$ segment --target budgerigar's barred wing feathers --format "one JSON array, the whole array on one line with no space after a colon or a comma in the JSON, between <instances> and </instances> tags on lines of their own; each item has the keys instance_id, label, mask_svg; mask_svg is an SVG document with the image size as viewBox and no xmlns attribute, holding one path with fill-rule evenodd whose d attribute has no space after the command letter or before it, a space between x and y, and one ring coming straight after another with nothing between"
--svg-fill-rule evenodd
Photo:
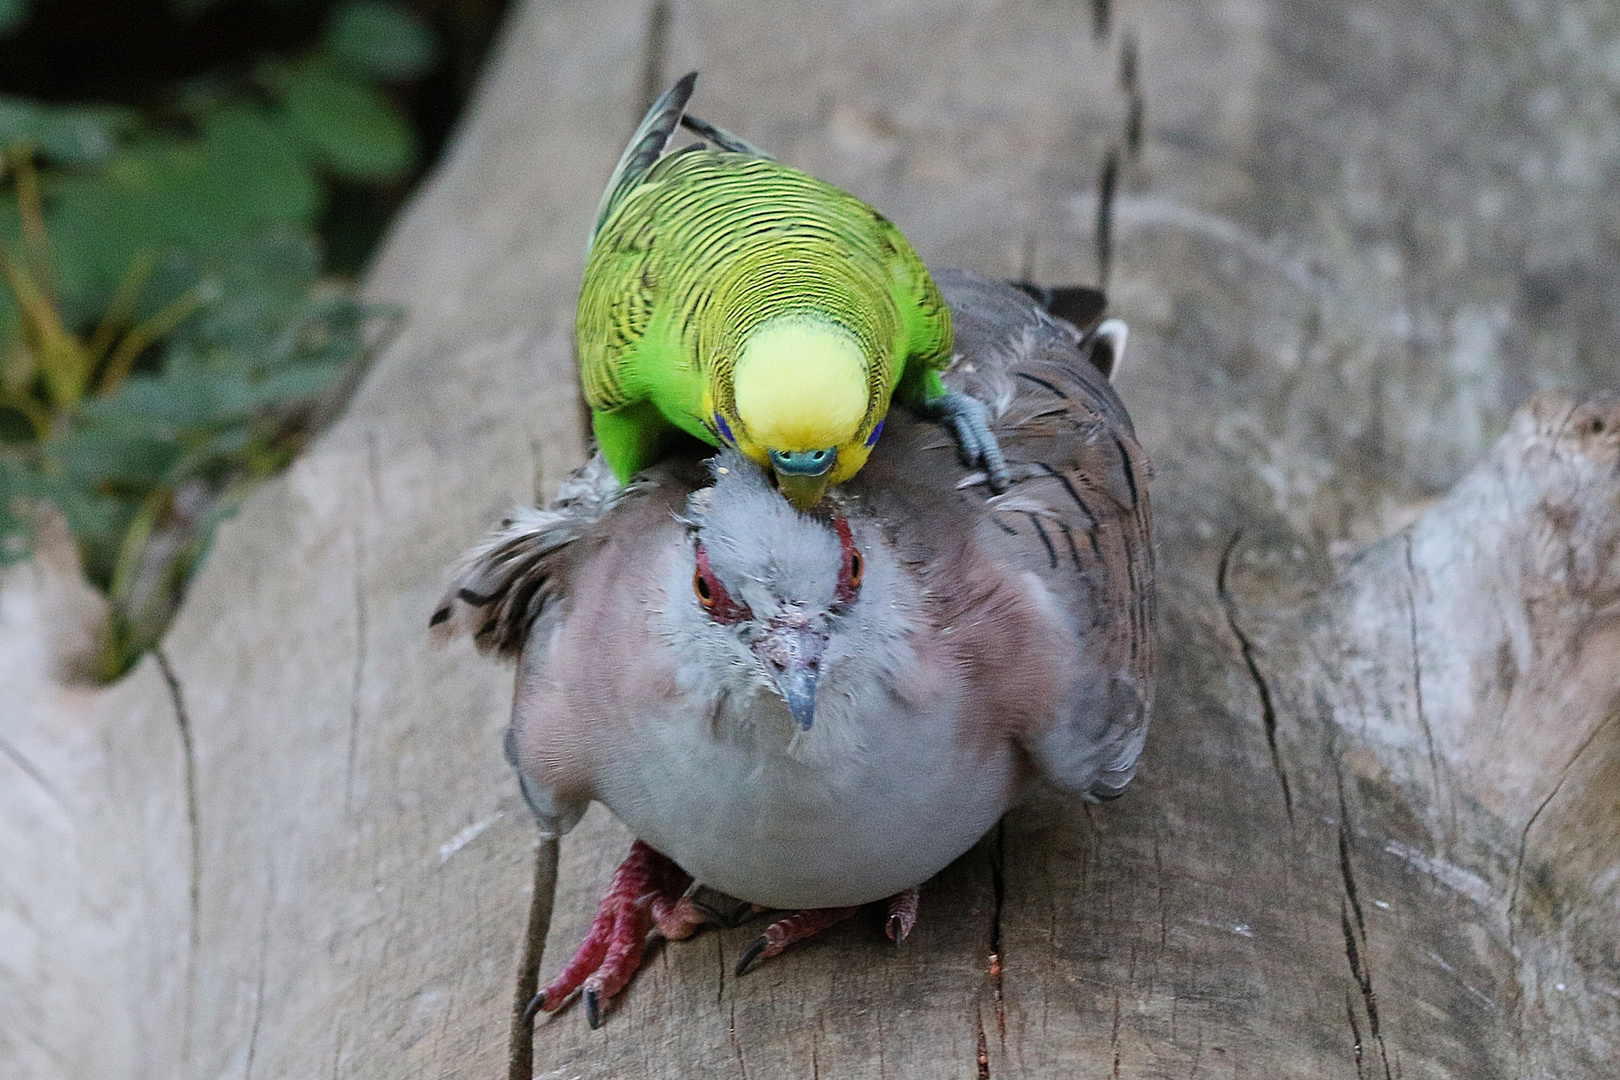
<instances>
[{"instance_id":1,"label":"budgerigar's barred wing feathers","mask_svg":"<svg viewBox=\"0 0 1620 1080\"><path fill-rule=\"evenodd\" d=\"M681 119L682 125L720 149L772 161L776 160L773 156L738 136L718 126L686 113Z\"/></svg>"},{"instance_id":2,"label":"budgerigar's barred wing feathers","mask_svg":"<svg viewBox=\"0 0 1620 1080\"><path fill-rule=\"evenodd\" d=\"M785 297L815 310L850 333L870 360L869 385L884 394L895 384L897 364L909 373L942 369L950 363L950 314L935 284L898 229L867 204L804 173L754 156L708 150L667 155L644 176L641 187L627 195L598 237L583 282L576 331L585 401L596 411L614 410L644 399L654 386L713 381L723 394L742 340L755 325L781 312ZM894 355L898 341L904 341L907 356Z\"/></svg>"},{"instance_id":3,"label":"budgerigar's barred wing feathers","mask_svg":"<svg viewBox=\"0 0 1620 1080\"><path fill-rule=\"evenodd\" d=\"M979 502L992 525L980 541L999 562L1017 567L1045 583L1085 645L1072 664L1084 673L1074 698L1061 707L1056 725L1027 748L1037 763L1054 782L1096 798L1118 796L1133 777L1152 709L1155 662L1154 560L1151 544L1151 512L1146 492L1152 470L1121 401L1103 374L1116 358L1092 355L1112 343L1097 331L1099 310L1091 313L1084 328L1056 318L1013 287L960 272L942 271L934 275L954 313L957 363L946 379L950 386L985 401L1012 474L1008 491L990 497L980 473L958 482L963 496ZM935 456L945 470L956 467L947 442L935 435Z\"/></svg>"},{"instance_id":4,"label":"budgerigar's barred wing feathers","mask_svg":"<svg viewBox=\"0 0 1620 1080\"><path fill-rule=\"evenodd\" d=\"M518 508L476 547L466 553L450 572L451 584L429 621L435 636L441 640L464 633L472 635L480 651L514 658L520 653L529 630L548 603L565 594L567 570L584 552L573 550L588 537L618 501L637 492L638 486L621 487L599 452L572 473L548 508Z\"/></svg>"},{"instance_id":5,"label":"budgerigar's barred wing feathers","mask_svg":"<svg viewBox=\"0 0 1620 1080\"><path fill-rule=\"evenodd\" d=\"M592 245L603 224L624 197L639 184L646 173L663 154L671 137L680 124L687 104L694 90L697 74L691 71L654 102L628 144L606 186L595 217L591 237Z\"/></svg>"}]
</instances>

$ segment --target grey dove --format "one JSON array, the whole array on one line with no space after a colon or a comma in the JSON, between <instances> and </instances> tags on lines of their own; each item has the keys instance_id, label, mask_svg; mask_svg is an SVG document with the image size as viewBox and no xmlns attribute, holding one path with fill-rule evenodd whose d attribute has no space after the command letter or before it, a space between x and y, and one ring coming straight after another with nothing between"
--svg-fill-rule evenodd
<instances>
[{"instance_id":1,"label":"grey dove","mask_svg":"<svg viewBox=\"0 0 1620 1080\"><path fill-rule=\"evenodd\" d=\"M578 472L549 509L520 511L463 560L433 621L440 633L470 632L480 648L519 661L507 751L544 833L566 834L593 799L604 804L638 837L575 956L533 1006L554 1011L582 986L591 1026L636 970L649 931L684 938L708 915L689 890L694 883L765 908L798 912L771 924L739 961L739 971L878 899L889 901L888 935L902 940L916 916L917 887L971 847L1020 798L1042 783L1090 800L1118 796L1132 779L1151 715L1155 664L1154 583L1148 462L1109 378L1126 337L1118 320L1079 329L1012 287L955 271L935 275L953 312L958 355L946 383L987 403L1009 467L1010 488L992 495L983 473L968 473L938 426L896 414L866 467L808 514L793 509L758 468L734 451L669 459L620 487L598 455Z\"/></svg>"}]
</instances>

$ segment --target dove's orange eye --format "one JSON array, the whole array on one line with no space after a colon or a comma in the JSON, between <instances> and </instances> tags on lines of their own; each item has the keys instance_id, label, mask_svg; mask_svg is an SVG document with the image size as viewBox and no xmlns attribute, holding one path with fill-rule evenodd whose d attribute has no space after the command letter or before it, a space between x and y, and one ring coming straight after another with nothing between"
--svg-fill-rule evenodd
<instances>
[{"instance_id":1,"label":"dove's orange eye","mask_svg":"<svg viewBox=\"0 0 1620 1080\"><path fill-rule=\"evenodd\" d=\"M851 589L858 590L862 582L864 573L864 561L859 551L851 549L849 582Z\"/></svg>"},{"instance_id":2,"label":"dove's orange eye","mask_svg":"<svg viewBox=\"0 0 1620 1080\"><path fill-rule=\"evenodd\" d=\"M731 624L752 616L746 605L740 604L731 598L710 567L706 551L700 542L695 549L695 567L693 579L693 590L701 606L715 622Z\"/></svg>"}]
</instances>

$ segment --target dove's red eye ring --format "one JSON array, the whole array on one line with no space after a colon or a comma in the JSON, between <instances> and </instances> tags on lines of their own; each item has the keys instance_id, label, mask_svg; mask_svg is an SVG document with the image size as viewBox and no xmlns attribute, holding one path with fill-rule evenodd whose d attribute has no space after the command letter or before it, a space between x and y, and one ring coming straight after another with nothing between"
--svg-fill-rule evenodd
<instances>
[{"instance_id":1,"label":"dove's red eye ring","mask_svg":"<svg viewBox=\"0 0 1620 1080\"><path fill-rule=\"evenodd\" d=\"M851 529L846 519L838 515L833 523L838 536L842 553L842 561L834 600L840 607L852 603L858 594L864 577L864 558L854 543Z\"/></svg>"},{"instance_id":2,"label":"dove's red eye ring","mask_svg":"<svg viewBox=\"0 0 1620 1080\"><path fill-rule=\"evenodd\" d=\"M701 607L718 623L732 624L752 615L746 605L740 605L732 599L711 569L706 551L701 543L695 548L696 562L693 578L693 589Z\"/></svg>"}]
</instances>

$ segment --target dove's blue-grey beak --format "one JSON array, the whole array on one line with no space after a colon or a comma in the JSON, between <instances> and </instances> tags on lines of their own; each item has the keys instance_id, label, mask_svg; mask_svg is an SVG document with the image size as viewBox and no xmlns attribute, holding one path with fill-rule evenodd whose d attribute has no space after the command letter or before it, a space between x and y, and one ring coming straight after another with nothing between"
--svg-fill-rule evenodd
<instances>
[{"instance_id":1,"label":"dove's blue-grey beak","mask_svg":"<svg viewBox=\"0 0 1620 1080\"><path fill-rule=\"evenodd\" d=\"M787 705L790 713L800 730L808 730L812 726L815 710L815 690L819 678L821 658L827 642L826 636L795 621L774 624L754 649L771 679L774 687Z\"/></svg>"}]
</instances>

